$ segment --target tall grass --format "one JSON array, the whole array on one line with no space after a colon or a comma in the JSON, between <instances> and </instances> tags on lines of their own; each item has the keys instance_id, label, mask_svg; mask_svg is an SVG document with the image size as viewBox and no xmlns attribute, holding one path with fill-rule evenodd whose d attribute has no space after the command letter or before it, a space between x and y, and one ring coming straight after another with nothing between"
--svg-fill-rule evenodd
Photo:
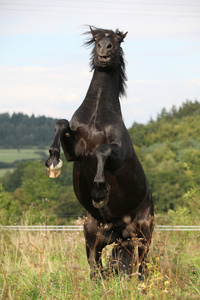
<instances>
[{"instance_id":1,"label":"tall grass","mask_svg":"<svg viewBox=\"0 0 200 300\"><path fill-rule=\"evenodd\" d=\"M90 281L89 271L85 251L85 244L84 237L82 232L38 232L16 231L0 231L0 299L86 299L171 299L200 299L200 265L199 248L200 236L199 232L183 232L179 233L173 232L154 232L153 239L148 258L148 271L144 281L140 282L136 273L130 279L125 276L114 276L107 272L105 277L95 281ZM104 252L104 265L108 265L108 259L110 251L109 246Z\"/></svg>"}]
</instances>

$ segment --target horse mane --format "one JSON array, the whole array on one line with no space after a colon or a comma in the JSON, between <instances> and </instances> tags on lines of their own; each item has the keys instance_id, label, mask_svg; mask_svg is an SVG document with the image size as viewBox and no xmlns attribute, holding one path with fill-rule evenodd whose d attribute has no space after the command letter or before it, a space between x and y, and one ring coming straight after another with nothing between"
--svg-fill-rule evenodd
<instances>
[{"instance_id":1,"label":"horse mane","mask_svg":"<svg viewBox=\"0 0 200 300\"><path fill-rule=\"evenodd\" d=\"M119 97L126 96L126 83L127 79L126 72L126 68L125 64L126 62L124 58L124 53L122 48L120 46L119 59ZM123 36L123 32L116 29L116 31L115 32L111 30L105 29L97 28L93 26L92 27L90 26L91 27L94 34L97 35L103 33L107 33L112 34L116 33L120 36ZM94 45L95 41L93 35L91 38L91 32L92 31L88 31L83 34L90 36L90 38L88 38L84 44L84 45L88 47ZM91 71L94 70L94 47L91 53L90 62Z\"/></svg>"}]
</instances>

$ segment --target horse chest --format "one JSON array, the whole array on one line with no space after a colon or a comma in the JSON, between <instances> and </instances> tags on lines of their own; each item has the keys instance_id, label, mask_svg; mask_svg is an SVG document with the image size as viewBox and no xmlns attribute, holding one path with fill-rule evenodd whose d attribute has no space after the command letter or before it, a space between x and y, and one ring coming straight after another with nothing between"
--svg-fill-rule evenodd
<instances>
[{"instance_id":1,"label":"horse chest","mask_svg":"<svg viewBox=\"0 0 200 300\"><path fill-rule=\"evenodd\" d=\"M98 146L103 143L107 142L107 138L103 130L96 130L98 129L94 127L96 126L91 126L83 125L85 126L81 126L76 129L76 133L78 141L78 142L75 148L75 151L78 156L84 156L89 154L93 154Z\"/></svg>"},{"instance_id":2,"label":"horse chest","mask_svg":"<svg viewBox=\"0 0 200 300\"><path fill-rule=\"evenodd\" d=\"M79 108L73 117L70 123L70 127L76 134L78 142L75 148L76 155L80 157L80 156L84 155L93 154L99 145L105 143L112 143L115 139L116 125L110 124L110 117L106 111L102 112L100 106L98 105L95 106L95 110L93 107L91 110L83 104Z\"/></svg>"}]
</instances>

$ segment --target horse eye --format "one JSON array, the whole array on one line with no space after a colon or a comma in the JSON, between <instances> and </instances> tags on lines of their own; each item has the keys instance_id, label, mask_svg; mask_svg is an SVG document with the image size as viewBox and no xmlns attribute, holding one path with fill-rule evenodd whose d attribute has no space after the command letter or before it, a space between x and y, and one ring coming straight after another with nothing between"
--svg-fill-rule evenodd
<instances>
[{"instance_id":1,"label":"horse eye","mask_svg":"<svg viewBox=\"0 0 200 300\"><path fill-rule=\"evenodd\" d=\"M120 45L121 42L121 38L118 34L117 36L117 41Z\"/></svg>"}]
</instances>

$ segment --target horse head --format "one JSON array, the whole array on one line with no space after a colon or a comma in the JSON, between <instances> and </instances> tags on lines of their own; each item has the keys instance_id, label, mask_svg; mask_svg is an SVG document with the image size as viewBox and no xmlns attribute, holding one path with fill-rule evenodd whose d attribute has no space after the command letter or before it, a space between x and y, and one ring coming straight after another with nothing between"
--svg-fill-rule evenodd
<instances>
[{"instance_id":1,"label":"horse head","mask_svg":"<svg viewBox=\"0 0 200 300\"><path fill-rule=\"evenodd\" d=\"M118 30L115 32L111 30L96 29L92 29L92 27L90 27L90 28L92 35L93 41L95 45L93 55L94 53L94 67L99 69L103 68L114 68L118 66L119 64L119 58L122 52L121 44L126 36L127 32L124 34Z\"/></svg>"}]
</instances>

